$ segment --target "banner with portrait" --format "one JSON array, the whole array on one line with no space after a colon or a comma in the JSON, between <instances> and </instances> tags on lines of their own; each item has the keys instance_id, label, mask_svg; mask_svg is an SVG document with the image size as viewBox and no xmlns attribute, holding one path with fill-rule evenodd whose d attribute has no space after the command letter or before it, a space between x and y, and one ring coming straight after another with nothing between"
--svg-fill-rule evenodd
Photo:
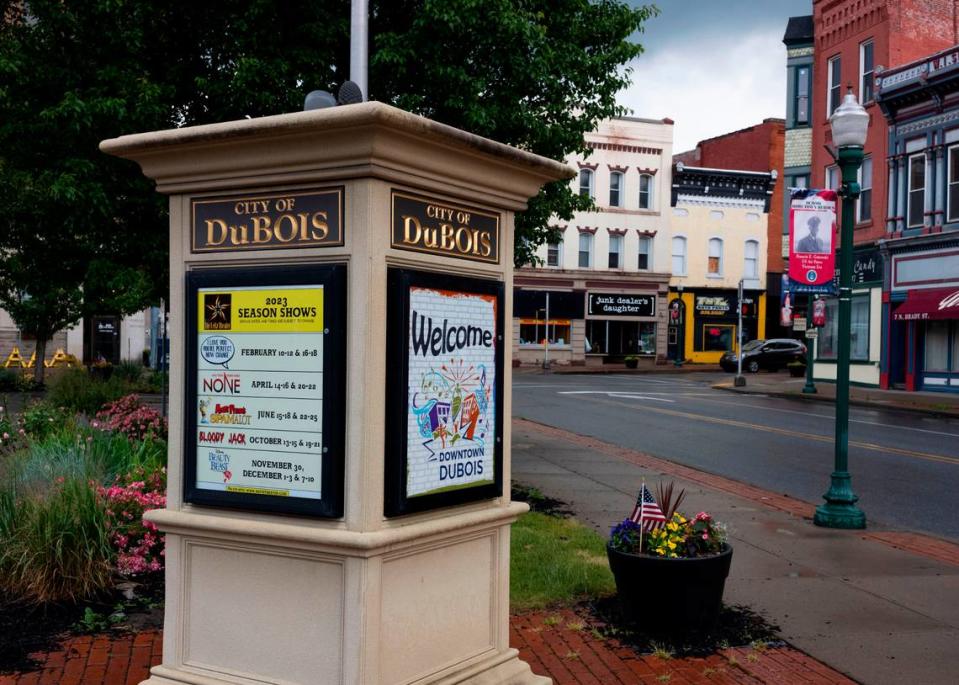
<instances>
[{"instance_id":1,"label":"banner with portrait","mask_svg":"<svg viewBox=\"0 0 959 685\"><path fill-rule=\"evenodd\" d=\"M800 189L793 192L791 200L789 232L789 276L792 282L800 286L823 286L830 290L835 271L837 232L836 209L837 193L831 190Z\"/></svg>"}]
</instances>

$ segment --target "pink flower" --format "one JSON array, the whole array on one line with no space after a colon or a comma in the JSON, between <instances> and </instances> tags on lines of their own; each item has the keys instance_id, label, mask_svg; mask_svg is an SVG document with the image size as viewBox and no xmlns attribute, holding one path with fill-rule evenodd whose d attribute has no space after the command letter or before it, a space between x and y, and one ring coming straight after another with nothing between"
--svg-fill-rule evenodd
<instances>
[{"instance_id":1,"label":"pink flower","mask_svg":"<svg viewBox=\"0 0 959 685\"><path fill-rule=\"evenodd\" d=\"M702 535L702 539L708 541L708 534L704 532Z\"/></svg>"}]
</instances>

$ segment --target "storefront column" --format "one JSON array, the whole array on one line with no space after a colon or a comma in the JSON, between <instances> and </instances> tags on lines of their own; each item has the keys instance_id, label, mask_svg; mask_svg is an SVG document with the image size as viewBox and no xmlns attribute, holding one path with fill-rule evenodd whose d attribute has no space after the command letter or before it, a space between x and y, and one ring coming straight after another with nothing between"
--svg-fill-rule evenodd
<instances>
[{"instance_id":1,"label":"storefront column","mask_svg":"<svg viewBox=\"0 0 959 685\"><path fill-rule=\"evenodd\" d=\"M934 188L934 151L927 148L925 156L925 181L923 226L927 231L931 228L933 218Z\"/></svg>"},{"instance_id":2,"label":"storefront column","mask_svg":"<svg viewBox=\"0 0 959 685\"><path fill-rule=\"evenodd\" d=\"M757 312L757 339L765 339L766 335L766 316L767 298L765 293L761 293L758 297ZM737 331L737 342L741 333Z\"/></svg>"},{"instance_id":3,"label":"storefront column","mask_svg":"<svg viewBox=\"0 0 959 685\"><path fill-rule=\"evenodd\" d=\"M907 391L915 391L917 388L916 380L917 362L916 339L916 323L910 320L907 325L906 340L906 362L905 385Z\"/></svg>"},{"instance_id":4,"label":"storefront column","mask_svg":"<svg viewBox=\"0 0 959 685\"><path fill-rule=\"evenodd\" d=\"M889 374L891 343L891 308L889 300L889 293L882 292L881 319L880 373L879 385L881 389L889 389Z\"/></svg>"}]
</instances>

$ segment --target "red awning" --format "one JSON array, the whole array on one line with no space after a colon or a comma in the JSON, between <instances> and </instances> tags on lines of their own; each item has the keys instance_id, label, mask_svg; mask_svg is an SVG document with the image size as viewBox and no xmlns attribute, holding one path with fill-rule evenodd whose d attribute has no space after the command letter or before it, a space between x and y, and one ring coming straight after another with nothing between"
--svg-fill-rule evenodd
<instances>
[{"instance_id":1,"label":"red awning","mask_svg":"<svg viewBox=\"0 0 959 685\"><path fill-rule=\"evenodd\" d=\"M893 321L911 321L945 319L959 319L959 287L915 290L910 290L905 301L896 308L893 313Z\"/></svg>"}]
</instances>

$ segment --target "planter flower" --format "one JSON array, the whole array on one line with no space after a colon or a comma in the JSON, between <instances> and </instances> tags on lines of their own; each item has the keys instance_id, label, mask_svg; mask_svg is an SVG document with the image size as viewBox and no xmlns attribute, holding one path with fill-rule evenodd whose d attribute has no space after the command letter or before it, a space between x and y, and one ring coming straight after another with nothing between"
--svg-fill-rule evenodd
<instances>
[{"instance_id":1,"label":"planter flower","mask_svg":"<svg viewBox=\"0 0 959 685\"><path fill-rule=\"evenodd\" d=\"M667 506L668 516L662 513L644 486L639 498L647 497L645 505L637 504L636 512L653 510L654 516L637 519L636 513L613 527L607 549L609 563L615 579L618 595L625 617L649 632L673 635L708 632L714 628L721 608L724 588L732 557L732 547L728 544L725 528L704 511L689 519L674 509L681 497ZM660 498L667 502L672 497Z\"/></svg>"}]
</instances>

